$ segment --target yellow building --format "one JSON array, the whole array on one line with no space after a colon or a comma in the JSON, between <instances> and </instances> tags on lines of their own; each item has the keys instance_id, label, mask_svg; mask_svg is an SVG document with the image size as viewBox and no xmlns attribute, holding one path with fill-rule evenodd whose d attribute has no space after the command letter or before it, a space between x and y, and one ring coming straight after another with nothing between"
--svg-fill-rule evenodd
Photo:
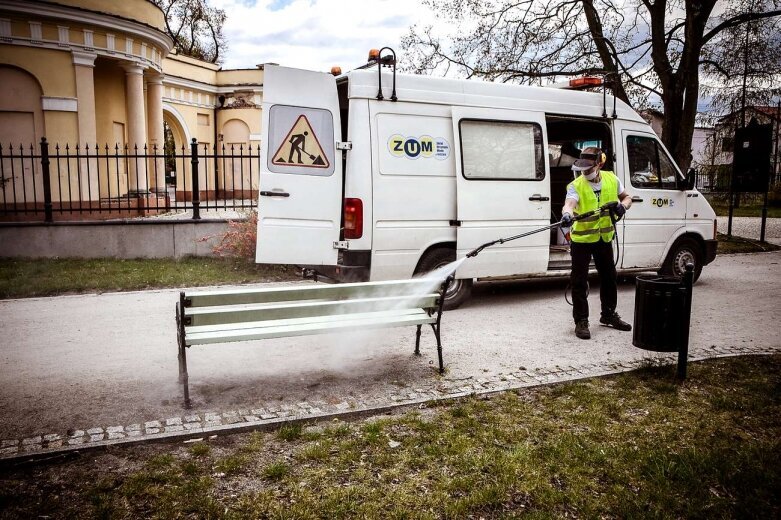
<instances>
[{"instance_id":1,"label":"yellow building","mask_svg":"<svg viewBox=\"0 0 781 520\"><path fill-rule=\"evenodd\" d=\"M58 165L59 184L71 164L79 173L79 199L96 200L131 194L140 197L166 192L166 167L162 154L167 130L171 132L179 152L195 138L201 150L213 150L214 145L246 149L259 145L263 68L221 70L219 66L171 53L172 41L166 34L163 12L149 0L51 0L0 0L0 143L6 150L6 161L10 145L36 149L44 136L55 153L68 145L69 154L89 148L94 153L96 143L103 154L128 147L130 154L156 151L160 157L152 158L105 160L88 157L66 161L67 169ZM223 167L215 159L212 171L202 168L204 178L200 188L234 197L233 185L239 183L256 193L258 181L221 175ZM176 167L177 198L186 197L189 187L183 183L187 161L180 161ZM3 195L10 201L11 184L8 170L13 164L3 164ZM19 175L31 177L39 174L36 161L28 161ZM67 200L56 180L52 180L53 200ZM240 160L228 168L244 170ZM42 200L27 193L26 200Z\"/></svg>"}]
</instances>

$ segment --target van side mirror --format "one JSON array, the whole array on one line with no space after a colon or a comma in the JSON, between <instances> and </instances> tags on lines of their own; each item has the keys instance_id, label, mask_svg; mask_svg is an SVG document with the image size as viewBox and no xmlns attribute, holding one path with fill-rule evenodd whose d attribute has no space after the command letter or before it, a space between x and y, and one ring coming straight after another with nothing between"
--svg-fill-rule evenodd
<instances>
[{"instance_id":1,"label":"van side mirror","mask_svg":"<svg viewBox=\"0 0 781 520\"><path fill-rule=\"evenodd\" d=\"M683 183L682 189L687 190L691 190L695 188L696 178L697 174L695 168L690 168L687 173L685 179Z\"/></svg>"}]
</instances>

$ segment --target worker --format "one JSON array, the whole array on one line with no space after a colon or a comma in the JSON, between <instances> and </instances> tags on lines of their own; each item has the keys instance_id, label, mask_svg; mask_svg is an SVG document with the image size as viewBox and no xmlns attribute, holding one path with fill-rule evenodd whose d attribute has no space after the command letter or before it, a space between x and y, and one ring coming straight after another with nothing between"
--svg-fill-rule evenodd
<instances>
[{"instance_id":1,"label":"worker","mask_svg":"<svg viewBox=\"0 0 781 520\"><path fill-rule=\"evenodd\" d=\"M600 279L601 324L623 331L631 331L631 325L623 321L616 312L617 298L617 279L613 256L612 242L615 233L613 220L608 212L573 221L573 216L589 212L609 204L614 218L620 219L633 202L621 182L612 171L601 171L607 157L599 147L586 147L572 166L573 171L583 173L567 186L567 192L562 213L562 230L566 233L571 227L571 283L576 337L590 340L588 297L588 276L589 266L592 256Z\"/></svg>"}]
</instances>

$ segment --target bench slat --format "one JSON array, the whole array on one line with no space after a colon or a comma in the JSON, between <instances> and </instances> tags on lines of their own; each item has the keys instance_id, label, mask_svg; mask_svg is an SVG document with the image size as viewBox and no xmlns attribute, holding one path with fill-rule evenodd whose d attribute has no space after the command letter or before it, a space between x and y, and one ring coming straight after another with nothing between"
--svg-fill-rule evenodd
<instances>
[{"instance_id":1,"label":"bench slat","mask_svg":"<svg viewBox=\"0 0 781 520\"><path fill-rule=\"evenodd\" d=\"M350 314L361 312L416 308L418 309L435 308L439 297L437 293L417 296L398 296L378 298L368 298L333 301L311 301L283 302L276 304L248 304L223 307L185 308L185 317L189 318L188 326L198 326L260 321L287 318L303 318L312 316Z\"/></svg>"},{"instance_id":2,"label":"bench slat","mask_svg":"<svg viewBox=\"0 0 781 520\"><path fill-rule=\"evenodd\" d=\"M387 319L402 318L410 316L419 316L426 313L420 309L400 309L396 310L390 310L338 315L327 315L297 318L287 318L272 320L237 323L230 323L196 326L185 326L186 335L209 332L230 331L245 329L280 326L285 325L299 325L321 323L332 323L360 319ZM431 322L436 321L436 315L431 315Z\"/></svg>"},{"instance_id":3,"label":"bench slat","mask_svg":"<svg viewBox=\"0 0 781 520\"><path fill-rule=\"evenodd\" d=\"M438 290L441 284L441 280L422 278L416 278L409 280L392 280L386 281L337 284L323 284L251 289L237 289L195 292L187 293L186 297L190 302L189 307L199 307L286 301L324 299L329 300L352 298L362 298L418 294L422 292L430 293Z\"/></svg>"},{"instance_id":4,"label":"bench slat","mask_svg":"<svg viewBox=\"0 0 781 520\"><path fill-rule=\"evenodd\" d=\"M403 326L430 323L436 321L436 316L432 317L422 311L418 314L391 318L381 318L353 319L330 322L323 322L304 324L242 329L236 329L232 331L225 331L194 333L187 333L186 345L194 345L275 338L328 333L348 329L355 329L360 330L364 329Z\"/></svg>"}]
</instances>

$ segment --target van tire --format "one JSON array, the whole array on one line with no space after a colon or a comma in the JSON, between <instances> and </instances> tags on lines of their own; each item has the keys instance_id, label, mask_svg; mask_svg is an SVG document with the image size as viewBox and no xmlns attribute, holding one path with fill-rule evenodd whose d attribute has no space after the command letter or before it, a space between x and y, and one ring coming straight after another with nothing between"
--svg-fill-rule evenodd
<instances>
[{"instance_id":1,"label":"van tire","mask_svg":"<svg viewBox=\"0 0 781 520\"><path fill-rule=\"evenodd\" d=\"M703 256L702 247L693 238L682 238L677 241L670 250L659 272L662 275L682 277L685 273L685 267L686 263L690 262L694 264L693 279L695 283L699 278L703 268Z\"/></svg>"},{"instance_id":2,"label":"van tire","mask_svg":"<svg viewBox=\"0 0 781 520\"><path fill-rule=\"evenodd\" d=\"M418 264L413 276L419 276L435 270L456 260L456 254L455 249L439 247L430 250L426 252ZM473 283L472 279L456 279L448 288L445 293L444 310L449 310L457 308L465 302L471 295Z\"/></svg>"}]
</instances>

